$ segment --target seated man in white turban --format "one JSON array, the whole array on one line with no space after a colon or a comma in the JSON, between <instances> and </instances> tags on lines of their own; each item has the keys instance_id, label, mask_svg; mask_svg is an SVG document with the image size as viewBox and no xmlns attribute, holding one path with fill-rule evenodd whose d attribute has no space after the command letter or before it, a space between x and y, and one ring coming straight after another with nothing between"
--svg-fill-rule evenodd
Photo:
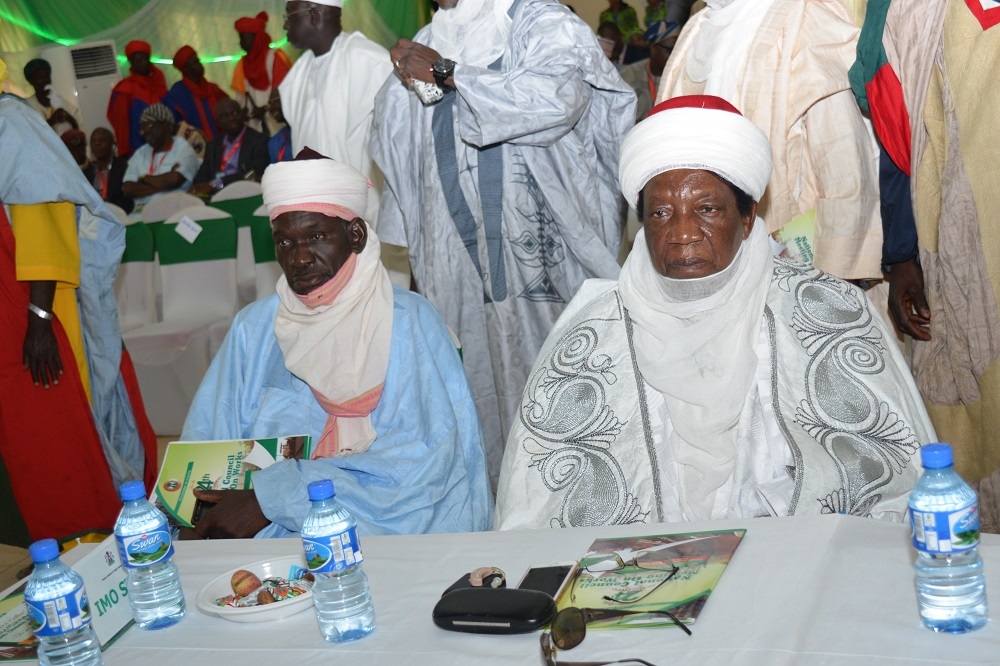
<instances>
[{"instance_id":1,"label":"seated man in white turban","mask_svg":"<svg viewBox=\"0 0 1000 666\"><path fill-rule=\"evenodd\" d=\"M276 293L241 310L199 389L183 429L182 440L267 438L305 433L314 437L312 460L285 460L253 474L254 490L195 492L200 499L219 503L200 520L195 531L202 537L286 536L299 531L309 508L306 485L318 479L332 479L339 499L355 517L362 534L450 532L490 529L492 518L492 498L486 471L482 433L460 357L441 317L422 296L393 287L380 260L380 241L364 219L370 181L355 169L328 159L302 159L270 165L263 176L263 198L270 218L278 261L283 270Z\"/></svg>"},{"instance_id":2,"label":"seated man in white turban","mask_svg":"<svg viewBox=\"0 0 1000 666\"><path fill-rule=\"evenodd\" d=\"M858 288L810 267L773 258L765 226L755 212L771 173L771 151L765 134L723 99L700 96L675 98L657 106L625 139L618 172L622 192L645 223L618 281L588 281L567 309L543 347L522 398L518 422L508 440L498 489L496 525L501 529L555 527L835 513L902 521L908 494L920 472L917 449L935 436L912 379L886 327Z\"/></svg>"}]
</instances>

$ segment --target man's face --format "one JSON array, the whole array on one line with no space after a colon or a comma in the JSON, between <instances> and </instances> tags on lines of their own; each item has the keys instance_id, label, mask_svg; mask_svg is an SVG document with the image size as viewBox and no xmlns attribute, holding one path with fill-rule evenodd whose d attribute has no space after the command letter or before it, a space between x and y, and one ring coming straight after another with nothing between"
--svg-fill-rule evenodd
<instances>
[{"instance_id":1,"label":"man's face","mask_svg":"<svg viewBox=\"0 0 1000 666\"><path fill-rule=\"evenodd\" d=\"M367 232L363 221L358 218L349 222L340 218L329 217L320 213L300 211L292 211L278 216L274 221L272 235L275 245L276 257L293 292L300 295L308 294L333 278L348 259L351 253L360 253L367 243Z\"/></svg>"},{"instance_id":2,"label":"man's face","mask_svg":"<svg viewBox=\"0 0 1000 666\"><path fill-rule=\"evenodd\" d=\"M196 82L200 82L204 75L204 69L197 56L198 55L192 55L181 70L184 75Z\"/></svg>"},{"instance_id":3,"label":"man's face","mask_svg":"<svg viewBox=\"0 0 1000 666\"><path fill-rule=\"evenodd\" d=\"M720 272L731 264L745 238L751 233L756 213L756 204L748 217L741 216L737 208L736 197L731 188L710 171L691 169L676 169L655 176L643 188L643 219L650 258L656 271L665 277L677 279L700 278Z\"/></svg>"},{"instance_id":4,"label":"man's face","mask_svg":"<svg viewBox=\"0 0 1000 666\"><path fill-rule=\"evenodd\" d=\"M253 46L256 35L254 33L244 32L239 32L239 42L240 46L245 52L249 53Z\"/></svg>"},{"instance_id":5,"label":"man's face","mask_svg":"<svg viewBox=\"0 0 1000 666\"><path fill-rule=\"evenodd\" d=\"M144 76L148 76L151 71L151 66L149 56L144 53L136 52L129 59L132 70L137 74Z\"/></svg>"},{"instance_id":6,"label":"man's face","mask_svg":"<svg viewBox=\"0 0 1000 666\"><path fill-rule=\"evenodd\" d=\"M86 146L86 141L81 138L75 138L67 143L70 152L77 164L82 166L87 162Z\"/></svg>"},{"instance_id":7,"label":"man's face","mask_svg":"<svg viewBox=\"0 0 1000 666\"><path fill-rule=\"evenodd\" d=\"M111 156L114 145L113 135L107 130L103 128L97 128L92 134L90 140L90 145L91 151L97 160L103 161Z\"/></svg>"},{"instance_id":8,"label":"man's face","mask_svg":"<svg viewBox=\"0 0 1000 666\"><path fill-rule=\"evenodd\" d=\"M316 11L314 4L312 3L293 0L286 3L284 27L289 41L294 47L303 50L308 50L312 40L314 29L312 20Z\"/></svg>"},{"instance_id":9,"label":"man's face","mask_svg":"<svg viewBox=\"0 0 1000 666\"><path fill-rule=\"evenodd\" d=\"M458 4L459 0L439 0L439 9L442 9L446 10L454 8Z\"/></svg>"},{"instance_id":10,"label":"man's face","mask_svg":"<svg viewBox=\"0 0 1000 666\"><path fill-rule=\"evenodd\" d=\"M146 142L156 151L158 151L165 147L169 141L173 132L173 123L166 121L153 121L145 120L140 122L140 133Z\"/></svg>"},{"instance_id":11,"label":"man's face","mask_svg":"<svg viewBox=\"0 0 1000 666\"><path fill-rule=\"evenodd\" d=\"M29 84L32 86L36 93L44 92L45 88L51 84L51 72L45 68L39 68L34 71L28 79Z\"/></svg>"},{"instance_id":12,"label":"man's face","mask_svg":"<svg viewBox=\"0 0 1000 666\"><path fill-rule=\"evenodd\" d=\"M216 108L216 119L219 129L228 134L233 134L242 130L245 123L245 112L237 103L230 99L225 99L220 101Z\"/></svg>"}]
</instances>

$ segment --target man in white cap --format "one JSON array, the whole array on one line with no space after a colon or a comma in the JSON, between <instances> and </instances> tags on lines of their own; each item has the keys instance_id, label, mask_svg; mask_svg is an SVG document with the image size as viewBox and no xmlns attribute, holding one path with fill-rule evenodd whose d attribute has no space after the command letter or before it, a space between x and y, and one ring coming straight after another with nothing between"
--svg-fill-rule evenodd
<instances>
[{"instance_id":1,"label":"man in white cap","mask_svg":"<svg viewBox=\"0 0 1000 666\"><path fill-rule=\"evenodd\" d=\"M375 96L393 70L387 51L360 32L342 32L342 0L292 1L286 3L284 26L289 42L303 52L279 86L282 112L290 127L295 155L307 147L358 170L377 185L369 192L368 215L374 225L378 218L380 176L373 171L369 150L369 140Z\"/></svg>"},{"instance_id":2,"label":"man in white cap","mask_svg":"<svg viewBox=\"0 0 1000 666\"><path fill-rule=\"evenodd\" d=\"M186 191L191 185L199 167L198 158L188 142L175 136L176 125L173 112L164 104L152 104L141 113L140 132L146 143L139 147L131 156L123 178L123 193L136 201L132 215L138 217L143 207L156 197L172 191Z\"/></svg>"},{"instance_id":3,"label":"man in white cap","mask_svg":"<svg viewBox=\"0 0 1000 666\"><path fill-rule=\"evenodd\" d=\"M917 449L935 436L912 378L887 328L859 288L807 266L773 258L764 221L755 215L771 172L771 150L765 134L722 98L692 95L663 102L625 138L618 175L623 194L645 222L618 282L589 281L569 306L544 347L522 398L518 423L508 441L497 499L497 526L502 529L666 522L799 514L840 513L902 521L907 497L920 472Z\"/></svg>"},{"instance_id":4,"label":"man in white cap","mask_svg":"<svg viewBox=\"0 0 1000 666\"><path fill-rule=\"evenodd\" d=\"M287 535L299 531L310 506L305 488L313 480L332 479L340 501L352 512L364 534L451 532L489 529L492 517L492 498L487 479L481 431L459 354L441 317L422 296L393 287L380 260L379 240L364 218L370 181L355 169L328 159L302 159L270 165L263 176L263 196L271 221L278 262L284 270L275 294L241 310L197 393L182 432L181 440L270 438L305 433L313 437L312 460L284 461L254 473L254 490L195 492L201 499L219 504L196 525L199 536L214 538Z\"/></svg>"},{"instance_id":5,"label":"man in white cap","mask_svg":"<svg viewBox=\"0 0 1000 666\"><path fill-rule=\"evenodd\" d=\"M614 179L621 139L634 122L635 95L601 51L590 28L563 5L550 0L444 0L430 24L411 40L401 40L391 52L399 79L391 78L379 93L372 139L372 155L385 177L378 233L389 243L407 246L417 288L437 307L461 341L486 438L491 479L496 482L505 437L515 417L520 395L535 357L555 320L586 278L618 276L617 258L625 212ZM439 102L425 106L414 91L435 83L445 92Z\"/></svg>"}]
</instances>

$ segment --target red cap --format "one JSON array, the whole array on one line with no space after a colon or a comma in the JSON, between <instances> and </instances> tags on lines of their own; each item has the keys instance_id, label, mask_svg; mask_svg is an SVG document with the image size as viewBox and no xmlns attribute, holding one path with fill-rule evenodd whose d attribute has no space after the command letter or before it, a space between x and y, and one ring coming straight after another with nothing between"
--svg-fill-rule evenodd
<instances>
[{"instance_id":1,"label":"red cap","mask_svg":"<svg viewBox=\"0 0 1000 666\"><path fill-rule=\"evenodd\" d=\"M180 48L175 54L173 58L173 65L176 69L181 70L186 66L192 57L196 57L196 52L191 46L185 45Z\"/></svg>"},{"instance_id":2,"label":"red cap","mask_svg":"<svg viewBox=\"0 0 1000 666\"><path fill-rule=\"evenodd\" d=\"M133 40L128 43L125 48L125 54L127 58L131 58L132 55L136 53L142 53L148 56L151 56L151 45L145 41L139 40Z\"/></svg>"},{"instance_id":3,"label":"red cap","mask_svg":"<svg viewBox=\"0 0 1000 666\"><path fill-rule=\"evenodd\" d=\"M268 16L266 12L262 11L253 18L247 17L242 17L235 22L235 28L237 32L244 33L253 33L264 32L267 26Z\"/></svg>"},{"instance_id":4,"label":"red cap","mask_svg":"<svg viewBox=\"0 0 1000 666\"><path fill-rule=\"evenodd\" d=\"M680 96L666 100L654 106L647 116L648 117L660 112L672 109L683 108L698 108L720 110L742 115L738 109L724 99L716 96L706 95L690 95L686 96Z\"/></svg>"}]
</instances>

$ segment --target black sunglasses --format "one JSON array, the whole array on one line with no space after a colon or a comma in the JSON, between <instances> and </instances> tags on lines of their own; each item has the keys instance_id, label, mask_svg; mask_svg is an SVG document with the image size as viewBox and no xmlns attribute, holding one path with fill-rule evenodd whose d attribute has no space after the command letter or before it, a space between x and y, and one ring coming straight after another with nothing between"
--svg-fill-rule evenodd
<instances>
[{"instance_id":1,"label":"black sunglasses","mask_svg":"<svg viewBox=\"0 0 1000 666\"><path fill-rule=\"evenodd\" d=\"M558 648L565 650L571 649L582 643L586 635L586 628L588 624L604 620L618 619L633 615L660 615L668 618L688 635L692 635L691 630L672 613L666 610L650 611L640 611L567 607L558 612L550 623L550 630L552 641Z\"/></svg>"},{"instance_id":2,"label":"black sunglasses","mask_svg":"<svg viewBox=\"0 0 1000 666\"><path fill-rule=\"evenodd\" d=\"M549 633L546 632L541 634L540 641L542 654L545 666L606 666L612 664L622 664L627 663L640 664L644 666L656 666L656 665L641 659L635 658L631 658L612 661L590 662L573 662L557 661L557 647L553 643Z\"/></svg>"}]
</instances>

